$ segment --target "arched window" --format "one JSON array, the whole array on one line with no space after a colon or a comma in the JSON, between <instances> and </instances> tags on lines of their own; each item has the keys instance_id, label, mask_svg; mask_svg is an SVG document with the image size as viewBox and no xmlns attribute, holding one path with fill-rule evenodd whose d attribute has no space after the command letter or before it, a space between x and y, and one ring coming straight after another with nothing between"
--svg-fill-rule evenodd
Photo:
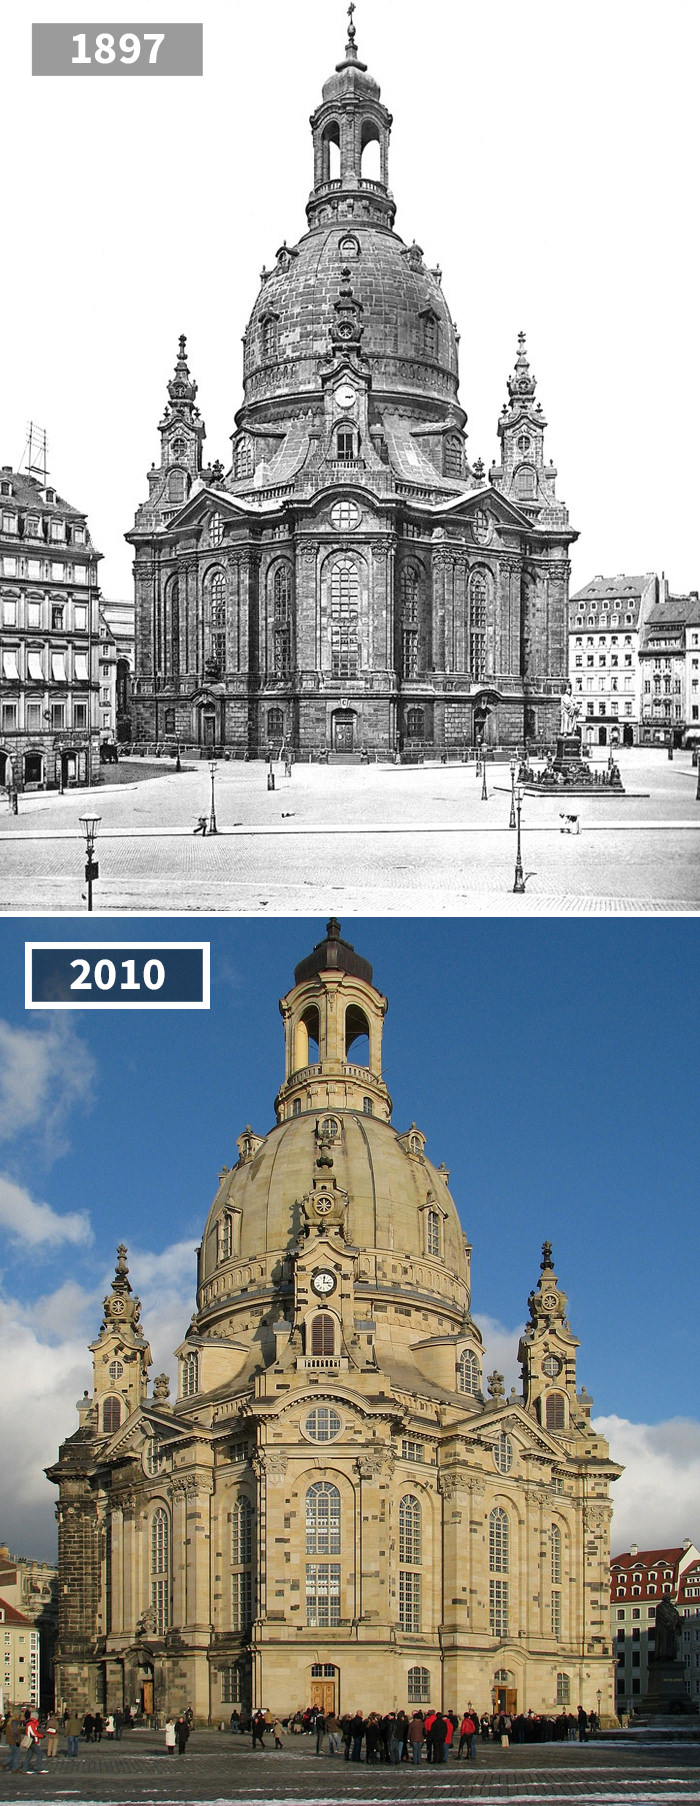
<instances>
[{"instance_id":1,"label":"arched window","mask_svg":"<svg viewBox=\"0 0 700 1806\"><path fill-rule=\"evenodd\" d=\"M226 580L223 572L217 570L211 578L210 591L210 652L212 660L220 671L224 671L226 660Z\"/></svg>"},{"instance_id":2,"label":"arched window","mask_svg":"<svg viewBox=\"0 0 700 1806\"><path fill-rule=\"evenodd\" d=\"M313 1317L311 1328L311 1355L318 1357L331 1357L335 1351L335 1320L329 1312L320 1312Z\"/></svg>"},{"instance_id":3,"label":"arched window","mask_svg":"<svg viewBox=\"0 0 700 1806\"><path fill-rule=\"evenodd\" d=\"M118 1398L108 1397L103 1401L102 1418L102 1427L105 1434L113 1434L120 1427L121 1417L121 1403Z\"/></svg>"},{"instance_id":4,"label":"arched window","mask_svg":"<svg viewBox=\"0 0 700 1806\"><path fill-rule=\"evenodd\" d=\"M265 360L271 360L276 358L278 354L278 320L275 316L269 315L262 321L262 355Z\"/></svg>"},{"instance_id":5,"label":"arched window","mask_svg":"<svg viewBox=\"0 0 700 1806\"><path fill-rule=\"evenodd\" d=\"M378 129L373 121L364 121L361 133L361 176L365 180L380 182L382 175L381 162L381 149Z\"/></svg>"},{"instance_id":6,"label":"arched window","mask_svg":"<svg viewBox=\"0 0 700 1806\"><path fill-rule=\"evenodd\" d=\"M324 129L322 140L322 156L321 179L324 183L338 179L340 175L340 138L339 127L337 121L330 121Z\"/></svg>"},{"instance_id":7,"label":"arched window","mask_svg":"<svg viewBox=\"0 0 700 1806\"><path fill-rule=\"evenodd\" d=\"M438 322L436 316L432 313L428 313L423 316L423 349L426 355L431 358L436 358L438 350Z\"/></svg>"},{"instance_id":8,"label":"arched window","mask_svg":"<svg viewBox=\"0 0 700 1806\"><path fill-rule=\"evenodd\" d=\"M279 678L285 678L289 675L290 665L290 620L291 598L291 570L289 565L285 563L276 567L273 579L273 655L274 675Z\"/></svg>"},{"instance_id":9,"label":"arched window","mask_svg":"<svg viewBox=\"0 0 700 1806\"><path fill-rule=\"evenodd\" d=\"M185 485L186 481L184 472L178 471L172 471L169 476L168 481L168 498L170 502L177 503L182 503L185 498Z\"/></svg>"},{"instance_id":10,"label":"arched window","mask_svg":"<svg viewBox=\"0 0 700 1806\"><path fill-rule=\"evenodd\" d=\"M194 1396L199 1388L199 1358L197 1352L191 1351L183 1359L181 1365L181 1397L186 1398Z\"/></svg>"},{"instance_id":11,"label":"arched window","mask_svg":"<svg viewBox=\"0 0 700 1806\"><path fill-rule=\"evenodd\" d=\"M421 1565L421 1508L418 1499L411 1495L406 1495L400 1500L399 1511L399 1563L406 1565Z\"/></svg>"},{"instance_id":12,"label":"arched window","mask_svg":"<svg viewBox=\"0 0 700 1806\"><path fill-rule=\"evenodd\" d=\"M238 441L236 449L235 471L237 478L244 478L252 475L254 470L253 449L250 439L244 438Z\"/></svg>"},{"instance_id":13,"label":"arched window","mask_svg":"<svg viewBox=\"0 0 700 1806\"><path fill-rule=\"evenodd\" d=\"M151 1608L154 1620L155 1634L162 1636L168 1628L169 1618L169 1522L165 1507L160 1506L154 1511L151 1523L150 1546L151 1591Z\"/></svg>"},{"instance_id":14,"label":"arched window","mask_svg":"<svg viewBox=\"0 0 700 1806\"><path fill-rule=\"evenodd\" d=\"M556 1678L557 1685L556 1700L559 1705L570 1705L570 1677L567 1673L559 1672Z\"/></svg>"},{"instance_id":15,"label":"arched window","mask_svg":"<svg viewBox=\"0 0 700 1806\"><path fill-rule=\"evenodd\" d=\"M330 1482L322 1481L311 1486L306 1493L306 1554L336 1555L340 1553L341 1526L340 1521L341 1500L338 1488Z\"/></svg>"},{"instance_id":16,"label":"arched window","mask_svg":"<svg viewBox=\"0 0 700 1806\"><path fill-rule=\"evenodd\" d=\"M233 1566L248 1566L252 1564L254 1509L250 1499L242 1498L236 1503L231 1516L232 1535L231 1544L231 1560Z\"/></svg>"},{"instance_id":17,"label":"arched window","mask_svg":"<svg viewBox=\"0 0 700 1806\"><path fill-rule=\"evenodd\" d=\"M233 1227L232 1218L229 1212L225 1212L219 1220L218 1229L218 1260L222 1262L231 1259L233 1248Z\"/></svg>"},{"instance_id":18,"label":"arched window","mask_svg":"<svg viewBox=\"0 0 700 1806\"><path fill-rule=\"evenodd\" d=\"M460 1356L457 1367L457 1382L459 1391L475 1397L480 1390L480 1373L478 1359L473 1350L465 1349Z\"/></svg>"},{"instance_id":19,"label":"arched window","mask_svg":"<svg viewBox=\"0 0 700 1806\"><path fill-rule=\"evenodd\" d=\"M173 458L177 460L182 460L186 457L187 451L187 445L186 440L182 437L178 436L173 440L171 449Z\"/></svg>"},{"instance_id":20,"label":"arched window","mask_svg":"<svg viewBox=\"0 0 700 1806\"><path fill-rule=\"evenodd\" d=\"M218 511L214 511L209 518L209 537L211 545L219 545L223 538L224 523L222 514Z\"/></svg>"},{"instance_id":21,"label":"arched window","mask_svg":"<svg viewBox=\"0 0 700 1806\"><path fill-rule=\"evenodd\" d=\"M165 666L167 674L178 676L180 668L180 626L179 583L176 577L170 582L166 594Z\"/></svg>"},{"instance_id":22,"label":"arched window","mask_svg":"<svg viewBox=\"0 0 700 1806\"><path fill-rule=\"evenodd\" d=\"M310 1004L303 1013L294 1029L294 1072L301 1071L318 1060L320 1021L318 1007Z\"/></svg>"},{"instance_id":23,"label":"arched window","mask_svg":"<svg viewBox=\"0 0 700 1806\"><path fill-rule=\"evenodd\" d=\"M513 1466L514 1453L512 1440L506 1432L502 1431L499 1435L494 1446L494 1459L498 1471L503 1474L510 1472Z\"/></svg>"},{"instance_id":24,"label":"arched window","mask_svg":"<svg viewBox=\"0 0 700 1806\"><path fill-rule=\"evenodd\" d=\"M536 490L536 475L533 467L524 465L515 472L515 484L516 494L523 499L529 499L535 496Z\"/></svg>"},{"instance_id":25,"label":"arched window","mask_svg":"<svg viewBox=\"0 0 700 1806\"><path fill-rule=\"evenodd\" d=\"M284 717L282 709L276 707L268 710L267 715L267 736L268 740L282 739L284 731Z\"/></svg>"},{"instance_id":26,"label":"arched window","mask_svg":"<svg viewBox=\"0 0 700 1806\"><path fill-rule=\"evenodd\" d=\"M562 1577L562 1550L561 1531L557 1525L553 1524L551 1528L551 1579L553 1585L560 1585Z\"/></svg>"},{"instance_id":27,"label":"arched window","mask_svg":"<svg viewBox=\"0 0 700 1806\"><path fill-rule=\"evenodd\" d=\"M254 1509L250 1499L242 1498L237 1501L231 1515L232 1611L232 1630L248 1634L252 1622L253 1612L253 1543Z\"/></svg>"},{"instance_id":28,"label":"arched window","mask_svg":"<svg viewBox=\"0 0 700 1806\"><path fill-rule=\"evenodd\" d=\"M460 439L455 435L448 435L445 440L444 445L443 470L445 475L456 478L462 477L462 448Z\"/></svg>"},{"instance_id":29,"label":"arched window","mask_svg":"<svg viewBox=\"0 0 700 1806\"><path fill-rule=\"evenodd\" d=\"M356 433L353 427L346 425L338 426L336 434L336 458L338 462L349 463L353 462L356 456Z\"/></svg>"},{"instance_id":30,"label":"arched window","mask_svg":"<svg viewBox=\"0 0 700 1806\"><path fill-rule=\"evenodd\" d=\"M411 678L417 674L418 662L418 640L419 574L415 566L405 566L402 572L401 583L401 658L403 678Z\"/></svg>"},{"instance_id":31,"label":"arched window","mask_svg":"<svg viewBox=\"0 0 700 1806\"><path fill-rule=\"evenodd\" d=\"M407 711L406 720L406 730L407 738L423 740L425 733L425 719L424 710L419 707L412 707ZM404 675L409 675L405 671Z\"/></svg>"},{"instance_id":32,"label":"arched window","mask_svg":"<svg viewBox=\"0 0 700 1806\"><path fill-rule=\"evenodd\" d=\"M546 1399L546 1415L545 1420L547 1428L556 1431L565 1430L565 1403L562 1393L550 1393Z\"/></svg>"},{"instance_id":33,"label":"arched window","mask_svg":"<svg viewBox=\"0 0 700 1806\"><path fill-rule=\"evenodd\" d=\"M347 1009L345 1015L345 1058L349 1058L352 1049L352 1064L365 1066L369 1064L369 1026L366 1015L357 1005L350 1005Z\"/></svg>"},{"instance_id":34,"label":"arched window","mask_svg":"<svg viewBox=\"0 0 700 1806\"><path fill-rule=\"evenodd\" d=\"M469 585L469 670L472 677L479 679L486 674L486 627L487 583L483 572L477 571L471 574Z\"/></svg>"},{"instance_id":35,"label":"arched window","mask_svg":"<svg viewBox=\"0 0 700 1806\"><path fill-rule=\"evenodd\" d=\"M440 1220L438 1212L433 1209L427 1211L426 1228L426 1240L427 1244L426 1251L429 1256L439 1257L440 1251Z\"/></svg>"},{"instance_id":36,"label":"arched window","mask_svg":"<svg viewBox=\"0 0 700 1806\"><path fill-rule=\"evenodd\" d=\"M338 678L353 678L358 675L359 663L358 624L360 600L360 579L358 567L350 557L342 557L335 561L332 568L330 590L331 656L332 676Z\"/></svg>"},{"instance_id":37,"label":"arched window","mask_svg":"<svg viewBox=\"0 0 700 1806\"><path fill-rule=\"evenodd\" d=\"M507 1574L509 1570L509 1521L506 1513L501 1507L497 1507L490 1513L489 1524L489 1571L494 1574Z\"/></svg>"},{"instance_id":38,"label":"arched window","mask_svg":"<svg viewBox=\"0 0 700 1806\"><path fill-rule=\"evenodd\" d=\"M414 1666L409 1669L407 1679L407 1696L409 1704L417 1705L430 1703L431 1697L431 1683L430 1672L422 1666Z\"/></svg>"}]
</instances>

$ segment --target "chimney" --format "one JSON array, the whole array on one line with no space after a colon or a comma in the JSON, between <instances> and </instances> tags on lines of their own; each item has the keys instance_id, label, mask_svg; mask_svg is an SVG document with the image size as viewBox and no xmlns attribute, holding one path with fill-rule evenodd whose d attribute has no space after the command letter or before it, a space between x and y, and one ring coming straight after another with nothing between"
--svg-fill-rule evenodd
<instances>
[{"instance_id":1,"label":"chimney","mask_svg":"<svg viewBox=\"0 0 700 1806\"><path fill-rule=\"evenodd\" d=\"M631 1545L630 1550L630 1554L632 1557L636 1557L638 1553L638 1545L634 1544L636 1545Z\"/></svg>"}]
</instances>

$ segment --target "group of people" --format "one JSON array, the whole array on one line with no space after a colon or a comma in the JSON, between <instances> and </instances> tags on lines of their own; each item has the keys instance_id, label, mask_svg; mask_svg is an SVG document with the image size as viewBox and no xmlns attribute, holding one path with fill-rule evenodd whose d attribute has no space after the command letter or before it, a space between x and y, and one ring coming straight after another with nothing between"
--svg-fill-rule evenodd
<instances>
[{"instance_id":1,"label":"group of people","mask_svg":"<svg viewBox=\"0 0 700 1806\"><path fill-rule=\"evenodd\" d=\"M0 1733L8 1756L4 1764L6 1772L31 1769L39 1773L43 1768L43 1757L54 1758L60 1753L62 1735L66 1738L65 1755L76 1759L81 1737L88 1743L120 1739L123 1731L135 1723L135 1715L129 1707L104 1715L98 1710L82 1713L66 1709L62 1713L51 1712L40 1714L37 1707L10 1708L0 1722Z\"/></svg>"},{"instance_id":2,"label":"group of people","mask_svg":"<svg viewBox=\"0 0 700 1806\"><path fill-rule=\"evenodd\" d=\"M249 1720L234 1710L229 1725L232 1733L252 1732L252 1748L266 1748L265 1735L273 1734L275 1750L284 1748L283 1733L313 1735L316 1756L343 1754L346 1761L359 1762L364 1758L367 1763L433 1762L446 1763L452 1754L457 1759L476 1760L477 1743L497 1742L505 1749L512 1743L551 1741L583 1741L598 1728L597 1715L579 1707L577 1714L563 1709L557 1717L534 1713L512 1715L506 1712L481 1713L469 1703L460 1718L454 1711L415 1710L412 1714L401 1710L382 1715L376 1712L338 1715L310 1707L281 1720L268 1710L258 1709Z\"/></svg>"}]
</instances>

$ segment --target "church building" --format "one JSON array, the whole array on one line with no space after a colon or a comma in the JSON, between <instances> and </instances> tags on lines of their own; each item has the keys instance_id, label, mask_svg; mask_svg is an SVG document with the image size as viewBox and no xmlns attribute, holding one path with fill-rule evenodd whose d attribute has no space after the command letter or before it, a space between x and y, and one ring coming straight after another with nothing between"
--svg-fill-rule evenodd
<instances>
[{"instance_id":1,"label":"church building","mask_svg":"<svg viewBox=\"0 0 700 1806\"><path fill-rule=\"evenodd\" d=\"M374 985L372 969L331 920L281 1003L286 1052L271 1130L241 1129L234 1164L222 1168L198 1252L197 1307L177 1353L177 1397L162 1374L149 1392L150 1354L122 1246L93 1352L93 1382L49 1477L58 1485L60 1633L56 1657L57 1702L109 1710L136 1703L163 1716L190 1706L203 1724L263 1704L284 1715L314 1701L339 1712L416 1706L553 1711L567 1706L615 1710L608 1620L610 1484L620 1472L591 1422L592 1399L576 1382L577 1347L547 1241L518 1352L523 1384L507 1393L500 1373L485 1374L481 1334L471 1314L470 1245L451 1195L447 1168L428 1157L421 1127L396 1128L381 1064L386 999Z\"/></svg>"},{"instance_id":2,"label":"church building","mask_svg":"<svg viewBox=\"0 0 700 1806\"><path fill-rule=\"evenodd\" d=\"M182 337L160 429L160 461L148 474L149 494L127 536L135 551L136 660L133 729L136 740L200 746L230 757L264 757L290 748L300 756L461 754L481 740L511 746L555 736L567 670L568 549L577 536L555 491L556 469L544 457L545 419L522 332L498 425L499 455L489 470L469 460L458 383L458 339L437 268L427 266L421 246L398 237L389 174L390 113L358 52L351 4L347 44L312 116L313 178L304 236L278 248L262 282L243 340L243 404L236 416L230 468L204 462L204 427Z\"/></svg>"}]
</instances>

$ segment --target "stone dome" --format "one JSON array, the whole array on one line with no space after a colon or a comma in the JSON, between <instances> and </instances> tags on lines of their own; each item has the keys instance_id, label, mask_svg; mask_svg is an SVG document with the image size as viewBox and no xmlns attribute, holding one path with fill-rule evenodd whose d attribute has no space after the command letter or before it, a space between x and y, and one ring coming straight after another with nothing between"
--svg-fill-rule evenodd
<instances>
[{"instance_id":1,"label":"stone dome","mask_svg":"<svg viewBox=\"0 0 700 1806\"><path fill-rule=\"evenodd\" d=\"M265 276L246 330L244 364L245 417L277 401L280 414L298 412L299 402L320 392L319 362L330 350L330 330L341 285L341 271L349 269L353 298L362 308L362 353L371 368L373 400L415 398L422 412L432 397L440 414L448 403L457 404L458 356L456 332L437 274L426 267L419 246L407 246L394 231L352 215L319 223L294 247L282 246L274 269ZM265 329L268 321L275 323L272 341Z\"/></svg>"},{"instance_id":2,"label":"stone dome","mask_svg":"<svg viewBox=\"0 0 700 1806\"><path fill-rule=\"evenodd\" d=\"M346 1245L361 1252L360 1270L371 1294L401 1277L403 1263L426 1245L420 1216L433 1208L439 1219L440 1255L432 1258L426 1253L420 1259L422 1289L467 1308L469 1276L465 1238L445 1174L425 1158L423 1135L414 1127L402 1136L390 1123L351 1111L332 1112L339 1126L331 1145L332 1179L340 1194L347 1198ZM309 1112L284 1121L243 1152L240 1163L223 1177L209 1214L203 1238L200 1269L201 1286L217 1277L216 1304L230 1309L232 1297L240 1292L240 1262L260 1263L267 1275L270 1256L274 1257L272 1272L296 1246L303 1226L302 1200L312 1187L318 1154L318 1114ZM223 1216L234 1211L240 1218L237 1254L221 1266L219 1225ZM384 1279L379 1277L378 1253L383 1256Z\"/></svg>"}]
</instances>

